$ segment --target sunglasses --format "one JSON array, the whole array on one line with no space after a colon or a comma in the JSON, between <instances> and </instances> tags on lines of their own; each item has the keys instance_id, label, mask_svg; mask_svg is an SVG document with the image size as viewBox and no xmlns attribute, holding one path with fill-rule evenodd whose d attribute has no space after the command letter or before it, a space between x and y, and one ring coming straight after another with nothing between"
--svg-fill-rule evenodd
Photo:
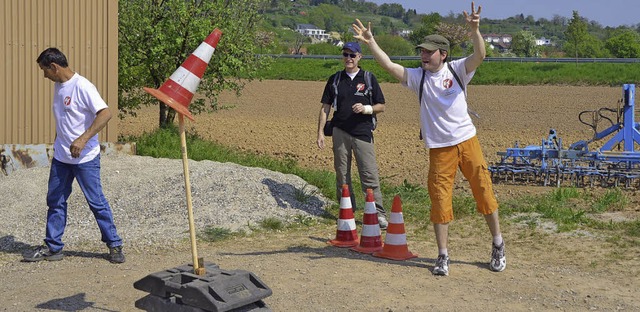
<instances>
[{"instance_id":1,"label":"sunglasses","mask_svg":"<svg viewBox=\"0 0 640 312\"><path fill-rule=\"evenodd\" d=\"M343 57L349 57L353 59L354 58L356 58L357 54L352 54L344 52L342 53Z\"/></svg>"}]
</instances>

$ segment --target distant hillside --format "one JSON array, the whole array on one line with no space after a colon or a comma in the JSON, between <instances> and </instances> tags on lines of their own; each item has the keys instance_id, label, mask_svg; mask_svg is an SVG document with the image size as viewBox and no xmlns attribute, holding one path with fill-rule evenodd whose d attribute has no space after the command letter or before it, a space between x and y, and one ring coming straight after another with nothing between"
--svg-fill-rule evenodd
<instances>
[{"instance_id":1,"label":"distant hillside","mask_svg":"<svg viewBox=\"0 0 640 312\"><path fill-rule=\"evenodd\" d=\"M267 53L291 53L311 49L314 55L331 48L311 47L320 41L302 37L295 31L298 24L311 24L328 34L328 41L352 40L351 25L357 17L364 22L372 22L374 33L378 36L384 35L395 36L403 34L410 48L427 33L434 32L434 26L441 22L452 24L464 24L463 15L459 13L442 16L438 13L418 14L412 9L408 10L395 3L378 5L374 3L360 0L271 0L263 10L264 20L261 27L271 40ZM480 25L482 34L508 34L514 36L523 31L528 31L536 38L545 38L553 43L553 47L545 47L547 55L558 49L566 42L565 33L572 17L555 16L551 19L539 18L520 14L515 16L500 20L483 18ZM586 25L588 33L597 40L604 42L626 26L615 28L603 27L596 22L581 18ZM640 23L634 31L640 36Z\"/></svg>"}]
</instances>

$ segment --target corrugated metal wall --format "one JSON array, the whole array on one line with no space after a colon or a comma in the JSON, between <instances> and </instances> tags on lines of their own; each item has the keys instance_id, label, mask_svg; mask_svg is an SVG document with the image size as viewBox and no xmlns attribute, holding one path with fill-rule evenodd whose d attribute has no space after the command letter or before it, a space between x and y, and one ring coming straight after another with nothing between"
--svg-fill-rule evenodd
<instances>
[{"instance_id":1,"label":"corrugated metal wall","mask_svg":"<svg viewBox=\"0 0 640 312\"><path fill-rule=\"evenodd\" d=\"M114 117L100 134L100 141L116 142L118 133L117 103L118 47L118 0L0 0L0 43L0 60L4 60L0 75L0 144L30 144L53 143L55 136L55 123L51 110L53 82L44 77L35 60L42 51L49 47L57 47L67 56L70 68L92 81L109 106Z\"/></svg>"}]
</instances>

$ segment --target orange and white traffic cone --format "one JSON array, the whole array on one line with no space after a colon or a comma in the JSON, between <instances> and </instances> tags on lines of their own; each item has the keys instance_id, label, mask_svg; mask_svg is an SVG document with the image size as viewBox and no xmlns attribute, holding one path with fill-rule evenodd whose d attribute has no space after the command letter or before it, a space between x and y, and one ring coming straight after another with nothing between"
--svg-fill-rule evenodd
<instances>
[{"instance_id":1,"label":"orange and white traffic cone","mask_svg":"<svg viewBox=\"0 0 640 312\"><path fill-rule=\"evenodd\" d=\"M329 244L338 247L352 247L358 245L359 242L357 234L355 221L348 187L345 183L342 187L342 194L340 202L340 207L339 218L337 222L337 231L335 239L328 241Z\"/></svg>"},{"instance_id":2,"label":"orange and white traffic cone","mask_svg":"<svg viewBox=\"0 0 640 312\"><path fill-rule=\"evenodd\" d=\"M399 195L395 195L393 203L384 244L382 251L373 253L373 256L395 260L405 260L416 257L419 255L411 253L408 249L404 225L401 200Z\"/></svg>"},{"instance_id":3,"label":"orange and white traffic cone","mask_svg":"<svg viewBox=\"0 0 640 312\"><path fill-rule=\"evenodd\" d=\"M144 90L175 110L193 121L194 119L188 108L193 96L197 89L212 56L216 48L222 33L217 27L183 63L159 89L144 87Z\"/></svg>"},{"instance_id":4,"label":"orange and white traffic cone","mask_svg":"<svg viewBox=\"0 0 640 312\"><path fill-rule=\"evenodd\" d=\"M378 222L378 214L376 208L374 196L372 189L367 189L363 220L363 224L360 241L359 245L351 248L352 250L369 254L381 251L383 248L380 226Z\"/></svg>"},{"instance_id":5,"label":"orange and white traffic cone","mask_svg":"<svg viewBox=\"0 0 640 312\"><path fill-rule=\"evenodd\" d=\"M194 272L198 275L205 275L205 269L202 265L202 261L198 257L196 243L195 225L192 205L186 139L186 133L184 123L184 115L193 121L194 119L188 108L220 39L222 32L216 27L200 45L182 64L159 89L143 87L144 90L175 110L178 114L181 149L187 206Z\"/></svg>"}]
</instances>

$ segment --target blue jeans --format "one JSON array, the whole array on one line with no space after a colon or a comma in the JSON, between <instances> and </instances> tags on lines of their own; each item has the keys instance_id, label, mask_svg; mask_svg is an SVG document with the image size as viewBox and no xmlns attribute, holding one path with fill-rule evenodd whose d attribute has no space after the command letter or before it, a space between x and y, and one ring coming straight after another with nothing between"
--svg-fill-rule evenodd
<instances>
[{"instance_id":1,"label":"blue jeans","mask_svg":"<svg viewBox=\"0 0 640 312\"><path fill-rule=\"evenodd\" d=\"M48 208L45 244L54 252L61 250L64 246L62 239L67 220L67 200L71 193L73 180L76 179L96 220L101 233L101 239L109 247L122 246L122 241L117 233L110 207L102 191L100 172L100 154L90 161L80 164L68 164L52 159L48 184L47 202Z\"/></svg>"}]
</instances>

